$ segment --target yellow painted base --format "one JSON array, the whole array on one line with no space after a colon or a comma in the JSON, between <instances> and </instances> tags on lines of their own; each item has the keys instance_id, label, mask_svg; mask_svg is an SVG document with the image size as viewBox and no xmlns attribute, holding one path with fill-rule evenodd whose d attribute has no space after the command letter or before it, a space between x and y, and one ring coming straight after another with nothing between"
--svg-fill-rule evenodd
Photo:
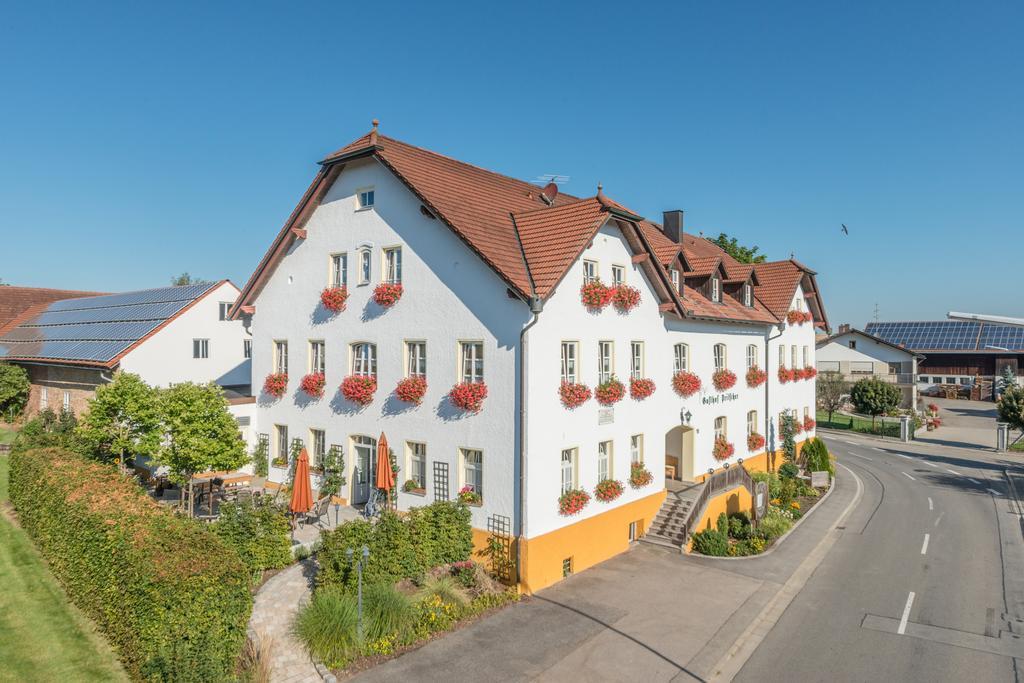
<instances>
[{"instance_id":1,"label":"yellow painted base","mask_svg":"<svg viewBox=\"0 0 1024 683\"><path fill-rule=\"evenodd\" d=\"M655 517L666 497L666 491L662 490L644 498L540 536L522 541L522 572L520 588L523 592L531 593L551 585L563 579L563 561L571 559L571 572L577 573L627 550L629 546L629 524L637 521L637 535L642 535ZM603 505L599 502L592 501L590 505Z\"/></svg>"}]
</instances>

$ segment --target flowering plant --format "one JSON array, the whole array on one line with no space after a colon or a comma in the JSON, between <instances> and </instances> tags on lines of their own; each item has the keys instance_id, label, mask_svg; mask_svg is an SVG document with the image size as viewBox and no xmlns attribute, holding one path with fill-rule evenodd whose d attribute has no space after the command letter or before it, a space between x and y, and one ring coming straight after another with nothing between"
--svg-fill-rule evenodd
<instances>
[{"instance_id":1,"label":"flowering plant","mask_svg":"<svg viewBox=\"0 0 1024 683\"><path fill-rule=\"evenodd\" d=\"M300 388L308 395L315 398L322 398L325 386L325 375L321 372L307 374L303 377L300 384Z\"/></svg>"},{"instance_id":2,"label":"flowering plant","mask_svg":"<svg viewBox=\"0 0 1024 683\"><path fill-rule=\"evenodd\" d=\"M679 371L673 377L673 386L676 392L685 398L694 394L701 389L701 379L696 375L687 371Z\"/></svg>"},{"instance_id":3,"label":"flowering plant","mask_svg":"<svg viewBox=\"0 0 1024 683\"><path fill-rule=\"evenodd\" d=\"M373 298L376 303L383 307L389 307L395 304L402 296L404 289L400 283L380 283L375 288L373 294Z\"/></svg>"},{"instance_id":4,"label":"flowering plant","mask_svg":"<svg viewBox=\"0 0 1024 683\"><path fill-rule=\"evenodd\" d=\"M735 452L735 448L733 444L729 442L722 436L715 437L712 454L716 461L723 461L733 456Z\"/></svg>"},{"instance_id":5,"label":"flowering plant","mask_svg":"<svg viewBox=\"0 0 1024 683\"><path fill-rule=\"evenodd\" d=\"M452 403L463 410L471 412L479 412L482 408L483 401L487 396L487 386L482 382L464 382L454 385L449 394L449 398Z\"/></svg>"},{"instance_id":6,"label":"flowering plant","mask_svg":"<svg viewBox=\"0 0 1024 683\"><path fill-rule=\"evenodd\" d=\"M794 381L798 381L806 378L805 368L794 368L792 371Z\"/></svg>"},{"instance_id":7,"label":"flowering plant","mask_svg":"<svg viewBox=\"0 0 1024 683\"><path fill-rule=\"evenodd\" d=\"M805 431L809 432L815 428L816 424L816 420L809 415L804 417L802 426Z\"/></svg>"},{"instance_id":8,"label":"flowering plant","mask_svg":"<svg viewBox=\"0 0 1024 683\"><path fill-rule=\"evenodd\" d=\"M807 366L803 368L804 374L804 379L811 379L815 378L818 373L817 369L812 366Z\"/></svg>"},{"instance_id":9,"label":"flowering plant","mask_svg":"<svg viewBox=\"0 0 1024 683\"><path fill-rule=\"evenodd\" d=\"M610 303L613 297L614 293L613 289L605 286L598 278L584 284L580 289L582 303L589 309L596 310L601 310Z\"/></svg>"},{"instance_id":10,"label":"flowering plant","mask_svg":"<svg viewBox=\"0 0 1024 683\"><path fill-rule=\"evenodd\" d=\"M470 486L466 485L461 488L458 494L458 498L461 503L472 505L480 505L482 502L482 496Z\"/></svg>"},{"instance_id":11,"label":"flowering plant","mask_svg":"<svg viewBox=\"0 0 1024 683\"><path fill-rule=\"evenodd\" d=\"M561 494L558 500L559 513L564 516L570 516L578 513L590 502L590 495L584 489L571 489Z\"/></svg>"},{"instance_id":12,"label":"flowering plant","mask_svg":"<svg viewBox=\"0 0 1024 683\"><path fill-rule=\"evenodd\" d=\"M606 381L598 385L595 390L596 399L600 404L608 406L622 400L625 394L625 386L613 375Z\"/></svg>"},{"instance_id":13,"label":"flowering plant","mask_svg":"<svg viewBox=\"0 0 1024 683\"><path fill-rule=\"evenodd\" d=\"M402 490L405 492L423 491L425 489L418 484L414 479L409 479L402 485Z\"/></svg>"},{"instance_id":14,"label":"flowering plant","mask_svg":"<svg viewBox=\"0 0 1024 683\"><path fill-rule=\"evenodd\" d=\"M642 400L653 394L656 388L654 381L648 378L631 378L630 383L630 396L636 400Z\"/></svg>"},{"instance_id":15,"label":"flowering plant","mask_svg":"<svg viewBox=\"0 0 1024 683\"><path fill-rule=\"evenodd\" d=\"M748 450L755 451L759 449L765 445L765 437L756 432L752 432L747 439Z\"/></svg>"},{"instance_id":16,"label":"flowering plant","mask_svg":"<svg viewBox=\"0 0 1024 683\"><path fill-rule=\"evenodd\" d=\"M789 324L794 325L801 325L805 322L809 322L813 321L813 315L809 312L807 312L792 310L787 313L786 319Z\"/></svg>"},{"instance_id":17,"label":"flowering plant","mask_svg":"<svg viewBox=\"0 0 1024 683\"><path fill-rule=\"evenodd\" d=\"M765 383L767 379L767 373L759 368L758 366L753 366L746 372L746 382L749 388L754 388Z\"/></svg>"},{"instance_id":18,"label":"flowering plant","mask_svg":"<svg viewBox=\"0 0 1024 683\"><path fill-rule=\"evenodd\" d=\"M584 384L580 383L573 383L562 381L559 388L559 393L562 403L566 408L573 409L581 405L590 399L592 394L590 388Z\"/></svg>"},{"instance_id":19,"label":"flowering plant","mask_svg":"<svg viewBox=\"0 0 1024 683\"><path fill-rule=\"evenodd\" d=\"M612 289L612 304L621 312L626 313L639 305L640 299L640 293L638 289L628 285L620 284Z\"/></svg>"},{"instance_id":20,"label":"flowering plant","mask_svg":"<svg viewBox=\"0 0 1024 683\"><path fill-rule=\"evenodd\" d=\"M712 383L718 391L724 391L734 386L737 380L736 374L730 370L726 369L722 369L714 372L712 379Z\"/></svg>"},{"instance_id":21,"label":"flowering plant","mask_svg":"<svg viewBox=\"0 0 1024 683\"><path fill-rule=\"evenodd\" d=\"M372 402L374 394L377 388L377 382L376 377L363 375L350 375L345 378L340 387L343 396L350 401L364 406Z\"/></svg>"},{"instance_id":22,"label":"flowering plant","mask_svg":"<svg viewBox=\"0 0 1024 683\"><path fill-rule=\"evenodd\" d=\"M813 322L814 319L813 314L809 311L805 312L804 313L804 318L805 322Z\"/></svg>"},{"instance_id":23,"label":"flowering plant","mask_svg":"<svg viewBox=\"0 0 1024 683\"><path fill-rule=\"evenodd\" d=\"M632 488L639 489L649 484L653 481L653 477L649 470L641 463L632 463L631 468L629 482Z\"/></svg>"},{"instance_id":24,"label":"flowering plant","mask_svg":"<svg viewBox=\"0 0 1024 683\"><path fill-rule=\"evenodd\" d=\"M935 427L939 427L942 425L942 421L940 418L936 417L931 420L931 422Z\"/></svg>"},{"instance_id":25,"label":"flowering plant","mask_svg":"<svg viewBox=\"0 0 1024 683\"><path fill-rule=\"evenodd\" d=\"M794 418L793 423L793 428L794 434L799 434L804 431L803 422Z\"/></svg>"},{"instance_id":26,"label":"flowering plant","mask_svg":"<svg viewBox=\"0 0 1024 683\"><path fill-rule=\"evenodd\" d=\"M612 501L621 496L624 491L622 482L612 479L605 479L597 483L594 492L596 497L599 501L607 503Z\"/></svg>"},{"instance_id":27,"label":"flowering plant","mask_svg":"<svg viewBox=\"0 0 1024 683\"><path fill-rule=\"evenodd\" d=\"M335 313L344 311L349 294L346 286L341 286L337 287L328 287L322 290L320 297L321 304L328 310Z\"/></svg>"},{"instance_id":28,"label":"flowering plant","mask_svg":"<svg viewBox=\"0 0 1024 683\"><path fill-rule=\"evenodd\" d=\"M263 388L264 392L276 398L281 398L287 389L288 377L287 373L278 372L269 374L265 380Z\"/></svg>"},{"instance_id":29,"label":"flowering plant","mask_svg":"<svg viewBox=\"0 0 1024 683\"><path fill-rule=\"evenodd\" d=\"M927 406L928 411L934 415L937 415L939 410L939 406L937 404L933 403L929 403Z\"/></svg>"},{"instance_id":30,"label":"flowering plant","mask_svg":"<svg viewBox=\"0 0 1024 683\"><path fill-rule=\"evenodd\" d=\"M778 368L778 381L783 384L787 383L796 379L794 370L783 367Z\"/></svg>"},{"instance_id":31,"label":"flowering plant","mask_svg":"<svg viewBox=\"0 0 1024 683\"><path fill-rule=\"evenodd\" d=\"M424 376L415 375L400 380L395 390L396 396L404 402L411 403L420 404L424 396L427 389L427 382Z\"/></svg>"}]
</instances>

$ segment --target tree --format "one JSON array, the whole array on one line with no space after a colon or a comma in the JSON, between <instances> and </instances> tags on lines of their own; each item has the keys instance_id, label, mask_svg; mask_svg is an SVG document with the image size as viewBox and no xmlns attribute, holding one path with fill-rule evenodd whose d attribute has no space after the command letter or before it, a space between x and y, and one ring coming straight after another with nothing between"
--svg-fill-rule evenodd
<instances>
[{"instance_id":1,"label":"tree","mask_svg":"<svg viewBox=\"0 0 1024 683\"><path fill-rule=\"evenodd\" d=\"M780 416L780 432L783 438L783 452L784 461L788 463L794 462L796 456L795 431L795 418L793 414L787 411Z\"/></svg>"},{"instance_id":2,"label":"tree","mask_svg":"<svg viewBox=\"0 0 1024 683\"><path fill-rule=\"evenodd\" d=\"M864 378L855 383L851 391L851 398L858 412L872 416L872 429L875 424L875 417L897 408L901 400L901 393L898 387L893 384L888 383L876 378Z\"/></svg>"},{"instance_id":3,"label":"tree","mask_svg":"<svg viewBox=\"0 0 1024 683\"><path fill-rule=\"evenodd\" d=\"M720 233L718 237L711 241L716 244L739 262L748 264L765 262L768 257L764 254L759 254L759 246L747 247L739 244L737 238L733 237L730 238L726 233Z\"/></svg>"},{"instance_id":4,"label":"tree","mask_svg":"<svg viewBox=\"0 0 1024 683\"><path fill-rule=\"evenodd\" d=\"M1005 392L1008 387L1013 386L1017 386L1017 379L1012 367L1009 365L1005 365L1001 376L997 382L997 393L1001 394Z\"/></svg>"},{"instance_id":5,"label":"tree","mask_svg":"<svg viewBox=\"0 0 1024 683\"><path fill-rule=\"evenodd\" d=\"M1011 427L1024 432L1024 388L1015 384L1005 389L997 402L997 413L1000 420L1008 423Z\"/></svg>"},{"instance_id":6,"label":"tree","mask_svg":"<svg viewBox=\"0 0 1024 683\"><path fill-rule=\"evenodd\" d=\"M850 390L849 385L840 373L835 371L827 371L820 374L817 379L817 401L820 408L828 412L828 419L831 424L834 412L840 409L846 400L846 396Z\"/></svg>"},{"instance_id":7,"label":"tree","mask_svg":"<svg viewBox=\"0 0 1024 683\"><path fill-rule=\"evenodd\" d=\"M202 284L208 281L206 280L191 276L187 271L173 277L169 280L172 286L178 286Z\"/></svg>"},{"instance_id":8,"label":"tree","mask_svg":"<svg viewBox=\"0 0 1024 683\"><path fill-rule=\"evenodd\" d=\"M21 367L0 362L0 416L11 418L21 413L29 399L30 385L27 372Z\"/></svg>"},{"instance_id":9,"label":"tree","mask_svg":"<svg viewBox=\"0 0 1024 683\"><path fill-rule=\"evenodd\" d=\"M137 456L153 457L160 446L162 434L160 409L157 390L146 384L137 374L118 372L111 383L99 386L84 415L78 428L78 436L93 457L108 462L116 458L122 472L126 470L128 457Z\"/></svg>"}]
</instances>

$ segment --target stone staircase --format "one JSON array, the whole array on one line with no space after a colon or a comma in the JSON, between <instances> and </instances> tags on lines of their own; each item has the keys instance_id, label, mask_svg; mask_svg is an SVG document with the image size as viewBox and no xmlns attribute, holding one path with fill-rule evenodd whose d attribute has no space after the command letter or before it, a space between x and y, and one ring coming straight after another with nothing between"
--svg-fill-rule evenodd
<instances>
[{"instance_id":1,"label":"stone staircase","mask_svg":"<svg viewBox=\"0 0 1024 683\"><path fill-rule=\"evenodd\" d=\"M668 489L666 499L643 538L643 542L672 548L681 552L687 541L687 529L691 515L695 513L694 508L705 484L680 482L669 480L665 482Z\"/></svg>"}]
</instances>

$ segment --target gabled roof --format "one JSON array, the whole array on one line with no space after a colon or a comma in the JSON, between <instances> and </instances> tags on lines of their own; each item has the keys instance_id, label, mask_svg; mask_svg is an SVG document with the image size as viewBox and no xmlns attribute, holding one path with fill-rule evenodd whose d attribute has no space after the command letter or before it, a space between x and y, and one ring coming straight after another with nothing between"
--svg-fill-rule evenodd
<instances>
[{"instance_id":1,"label":"gabled roof","mask_svg":"<svg viewBox=\"0 0 1024 683\"><path fill-rule=\"evenodd\" d=\"M608 217L608 213L596 197L563 206L537 209L513 214L513 221L518 231L525 257L537 296L546 298L593 238L595 233Z\"/></svg>"},{"instance_id":2,"label":"gabled roof","mask_svg":"<svg viewBox=\"0 0 1024 683\"><path fill-rule=\"evenodd\" d=\"M691 266L691 270L685 273L685 277L708 277L718 272L722 269L722 259L717 256L708 256L704 257L696 257L689 260Z\"/></svg>"},{"instance_id":3,"label":"gabled roof","mask_svg":"<svg viewBox=\"0 0 1024 683\"><path fill-rule=\"evenodd\" d=\"M42 363L77 364L111 369L131 350L150 337L227 280L57 301L46 305L29 318L0 336L0 359Z\"/></svg>"},{"instance_id":4,"label":"gabled roof","mask_svg":"<svg viewBox=\"0 0 1024 683\"><path fill-rule=\"evenodd\" d=\"M73 290L12 286L0 286L0 335L17 319L21 318L26 311L56 301L72 298L97 295L103 293Z\"/></svg>"},{"instance_id":5,"label":"gabled roof","mask_svg":"<svg viewBox=\"0 0 1024 683\"><path fill-rule=\"evenodd\" d=\"M900 344L892 343L884 339L859 329L854 328L850 328L816 341L816 348L821 348L841 337L848 335L856 335L903 352L920 359L926 358L923 354L918 353Z\"/></svg>"}]
</instances>

